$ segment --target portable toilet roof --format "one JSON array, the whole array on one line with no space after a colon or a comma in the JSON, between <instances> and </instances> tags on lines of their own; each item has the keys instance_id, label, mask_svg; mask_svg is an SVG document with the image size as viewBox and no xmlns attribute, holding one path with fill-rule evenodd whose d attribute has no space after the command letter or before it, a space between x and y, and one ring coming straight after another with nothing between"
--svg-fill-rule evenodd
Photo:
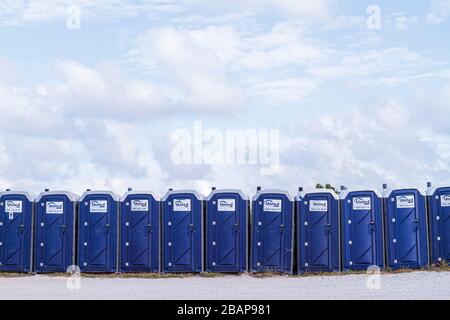
<instances>
[{"instance_id":1,"label":"portable toilet roof","mask_svg":"<svg viewBox=\"0 0 450 320\"><path fill-rule=\"evenodd\" d=\"M120 199L120 197L118 195L111 191L87 191L83 193L80 199L80 201L83 201L85 198L86 197L90 195L110 195L113 199L115 201L119 201Z\"/></svg>"},{"instance_id":2,"label":"portable toilet roof","mask_svg":"<svg viewBox=\"0 0 450 320\"><path fill-rule=\"evenodd\" d=\"M426 194L429 195L433 195L436 191L436 190L444 188L450 188L450 181L447 185L443 184L438 185L429 187L428 189L427 187Z\"/></svg>"},{"instance_id":3,"label":"portable toilet roof","mask_svg":"<svg viewBox=\"0 0 450 320\"><path fill-rule=\"evenodd\" d=\"M379 198L383 198L383 194L376 188L364 187L360 188L356 188L346 189L342 191L341 192L339 195L340 199L345 199L349 193L356 192L374 192Z\"/></svg>"},{"instance_id":4,"label":"portable toilet roof","mask_svg":"<svg viewBox=\"0 0 450 320\"><path fill-rule=\"evenodd\" d=\"M337 193L333 189L323 188L313 188L315 189L310 189L304 190L298 193L296 197L296 199L298 199L302 196L304 196L308 194L323 193L328 193L332 195L334 199L339 200L339 197Z\"/></svg>"},{"instance_id":5,"label":"portable toilet roof","mask_svg":"<svg viewBox=\"0 0 450 320\"><path fill-rule=\"evenodd\" d=\"M235 193L240 195L243 200L249 200L249 197L240 190L238 189L221 189L219 190L215 189L211 191L211 192L206 199L206 200L210 200L214 195L222 193Z\"/></svg>"},{"instance_id":6,"label":"portable toilet roof","mask_svg":"<svg viewBox=\"0 0 450 320\"><path fill-rule=\"evenodd\" d=\"M413 186L398 186L400 187L394 186L396 187L392 187L385 189L384 188L382 193L384 198L388 198L393 191L400 190L414 190L418 191L420 195L425 196L426 196L426 192L425 192L417 187Z\"/></svg>"},{"instance_id":7,"label":"portable toilet roof","mask_svg":"<svg viewBox=\"0 0 450 320\"><path fill-rule=\"evenodd\" d=\"M34 202L35 197L30 193L25 191L3 191L5 192L0 192L0 197L7 195L18 195L25 196L30 202Z\"/></svg>"},{"instance_id":8,"label":"portable toilet roof","mask_svg":"<svg viewBox=\"0 0 450 320\"><path fill-rule=\"evenodd\" d=\"M252 200L254 201L258 199L261 195L268 194L282 194L286 196L290 201L293 201L293 199L290 193L287 191L279 189L262 189L258 191L257 192L253 197Z\"/></svg>"},{"instance_id":9,"label":"portable toilet roof","mask_svg":"<svg viewBox=\"0 0 450 320\"><path fill-rule=\"evenodd\" d=\"M196 191L194 190L184 189L182 190L169 190L166 194L161 200L162 201L166 201L169 196L179 194L184 194L188 193L192 194L199 200L204 200L204 196L203 196Z\"/></svg>"},{"instance_id":10,"label":"portable toilet roof","mask_svg":"<svg viewBox=\"0 0 450 320\"><path fill-rule=\"evenodd\" d=\"M80 197L74 193L67 191L47 191L40 193L36 199L36 202L39 202L45 196L60 195L64 195L68 197L70 201L76 202L77 201L81 198Z\"/></svg>"},{"instance_id":11,"label":"portable toilet roof","mask_svg":"<svg viewBox=\"0 0 450 320\"><path fill-rule=\"evenodd\" d=\"M129 190L122 196L120 200L123 201L129 196L134 195L150 195L157 201L161 200L160 199L156 194L155 192L151 191L143 191L145 190L139 191L140 190L135 191L133 190Z\"/></svg>"}]
</instances>

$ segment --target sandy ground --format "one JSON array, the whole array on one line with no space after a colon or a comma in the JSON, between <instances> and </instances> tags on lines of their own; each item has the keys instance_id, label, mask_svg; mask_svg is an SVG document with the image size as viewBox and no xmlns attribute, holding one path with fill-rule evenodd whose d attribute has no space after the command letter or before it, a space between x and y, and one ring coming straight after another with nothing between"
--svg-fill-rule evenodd
<instances>
[{"instance_id":1,"label":"sandy ground","mask_svg":"<svg viewBox=\"0 0 450 320\"><path fill-rule=\"evenodd\" d=\"M422 272L396 273L370 277L365 274L359 274L328 276L276 276L261 278L257 278L246 275L235 275L212 277L192 276L184 278L162 278L150 279L142 278L80 277L79 281L62 276L44 276L40 275L13 277L0 276L0 299L183 299L221 299L225 300L234 299L374 299L450 299L450 272Z\"/></svg>"}]
</instances>

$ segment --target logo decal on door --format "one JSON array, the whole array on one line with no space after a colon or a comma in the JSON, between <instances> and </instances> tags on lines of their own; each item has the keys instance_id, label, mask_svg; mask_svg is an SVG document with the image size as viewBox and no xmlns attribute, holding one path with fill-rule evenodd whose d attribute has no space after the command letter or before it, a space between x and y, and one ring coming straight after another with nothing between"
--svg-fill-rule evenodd
<instances>
[{"instance_id":1,"label":"logo decal on door","mask_svg":"<svg viewBox=\"0 0 450 320\"><path fill-rule=\"evenodd\" d=\"M23 207L23 202L21 201L11 200L7 200L5 203L5 212L12 213L22 213Z\"/></svg>"},{"instance_id":2,"label":"logo decal on door","mask_svg":"<svg viewBox=\"0 0 450 320\"><path fill-rule=\"evenodd\" d=\"M149 205L148 200L141 200L137 199L131 201L131 211L136 212L144 212L149 210Z\"/></svg>"},{"instance_id":3,"label":"logo decal on door","mask_svg":"<svg viewBox=\"0 0 450 320\"><path fill-rule=\"evenodd\" d=\"M396 198L397 202L397 208L415 208L415 199L414 195L405 195L401 196L397 196Z\"/></svg>"},{"instance_id":4,"label":"logo decal on door","mask_svg":"<svg viewBox=\"0 0 450 320\"><path fill-rule=\"evenodd\" d=\"M218 199L217 203L217 207L218 211L222 211L233 212L235 211L235 199Z\"/></svg>"},{"instance_id":5,"label":"logo decal on door","mask_svg":"<svg viewBox=\"0 0 450 320\"><path fill-rule=\"evenodd\" d=\"M184 212L191 211L191 199L178 199L174 200L174 209L172 210L179 212Z\"/></svg>"},{"instance_id":6,"label":"logo decal on door","mask_svg":"<svg viewBox=\"0 0 450 320\"><path fill-rule=\"evenodd\" d=\"M94 200L90 201L90 212L93 213L106 213L108 209L108 201L106 200Z\"/></svg>"},{"instance_id":7,"label":"logo decal on door","mask_svg":"<svg viewBox=\"0 0 450 320\"><path fill-rule=\"evenodd\" d=\"M316 212L327 212L328 210L328 201L326 200L311 200L309 203L309 211Z\"/></svg>"},{"instance_id":8,"label":"logo decal on door","mask_svg":"<svg viewBox=\"0 0 450 320\"><path fill-rule=\"evenodd\" d=\"M441 195L441 206L444 207L450 207L450 195Z\"/></svg>"},{"instance_id":9,"label":"logo decal on door","mask_svg":"<svg viewBox=\"0 0 450 320\"><path fill-rule=\"evenodd\" d=\"M47 203L46 201L46 214L63 214L63 202L48 201Z\"/></svg>"},{"instance_id":10,"label":"logo decal on door","mask_svg":"<svg viewBox=\"0 0 450 320\"><path fill-rule=\"evenodd\" d=\"M265 199L264 202L263 210L265 211L272 212L281 212L282 204L282 200L280 199Z\"/></svg>"},{"instance_id":11,"label":"logo decal on door","mask_svg":"<svg viewBox=\"0 0 450 320\"><path fill-rule=\"evenodd\" d=\"M371 208L371 198L369 197L356 197L354 198L353 199L353 210L370 210Z\"/></svg>"}]
</instances>

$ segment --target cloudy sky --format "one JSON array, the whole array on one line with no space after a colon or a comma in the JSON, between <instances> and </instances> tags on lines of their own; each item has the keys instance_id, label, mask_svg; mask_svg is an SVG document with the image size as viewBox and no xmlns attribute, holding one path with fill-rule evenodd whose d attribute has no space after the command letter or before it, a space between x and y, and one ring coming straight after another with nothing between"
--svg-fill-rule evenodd
<instances>
[{"instance_id":1,"label":"cloudy sky","mask_svg":"<svg viewBox=\"0 0 450 320\"><path fill-rule=\"evenodd\" d=\"M430 180L437 184L450 183L450 0L410 1L336 1L250 0L246 1L168 0L146 1L102 0L0 0L0 188L26 189L36 193L45 189L70 189L80 194L84 189L111 189L122 194L128 186L163 193L168 188L194 188L206 194L211 186L242 189L251 194L256 186L285 188L294 193L298 186L312 187L318 182L336 185L379 187L382 183L423 186ZM193 132L196 123L222 133L229 129L279 130L279 171L270 175L261 174L262 164L178 164L173 158L173 133L181 129Z\"/></svg>"}]
</instances>

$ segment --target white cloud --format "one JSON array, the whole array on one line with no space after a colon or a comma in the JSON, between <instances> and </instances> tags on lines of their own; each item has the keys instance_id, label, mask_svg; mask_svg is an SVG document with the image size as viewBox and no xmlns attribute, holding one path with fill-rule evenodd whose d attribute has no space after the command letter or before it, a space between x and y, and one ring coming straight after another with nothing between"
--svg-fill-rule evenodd
<instances>
[{"instance_id":1,"label":"white cloud","mask_svg":"<svg viewBox=\"0 0 450 320\"><path fill-rule=\"evenodd\" d=\"M431 25L437 25L443 23L450 15L450 1L448 0L432 0L431 5L430 12L426 14L425 19L426 23L430 24Z\"/></svg>"}]
</instances>

